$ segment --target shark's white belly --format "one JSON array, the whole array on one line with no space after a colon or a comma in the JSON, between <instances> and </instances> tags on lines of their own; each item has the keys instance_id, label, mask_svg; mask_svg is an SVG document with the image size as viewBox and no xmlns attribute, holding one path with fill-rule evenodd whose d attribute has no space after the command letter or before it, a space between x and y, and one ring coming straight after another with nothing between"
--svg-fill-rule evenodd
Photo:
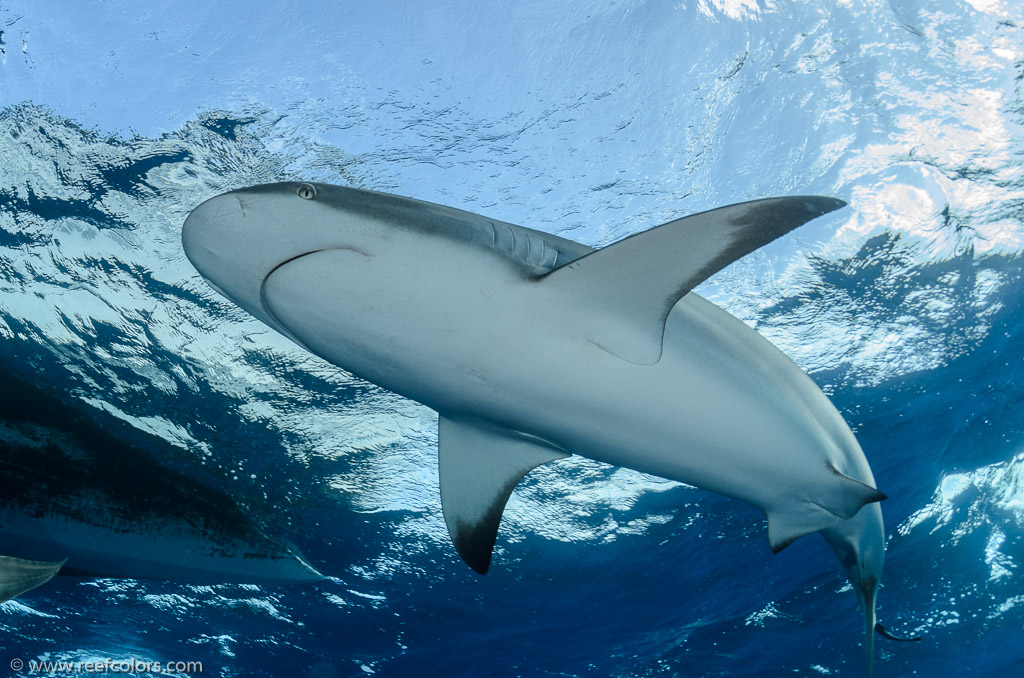
<instances>
[{"instance_id":1,"label":"shark's white belly","mask_svg":"<svg viewBox=\"0 0 1024 678\"><path fill-rule=\"evenodd\" d=\"M265 285L268 310L309 349L345 369L441 412L472 416L541 438L569 452L687 483L743 500L768 512L775 501L794 501L794 495L810 502L831 491L828 462L845 473L859 448L830 403L804 374L767 341L727 313L691 293L678 302L666 326L664 355L655 365L637 365L618 358L586 339L568 319L581 310L561 307L510 266L503 268L478 252L425 238L372 253L338 250L314 253L285 265L271 275Z\"/></svg>"}]
</instances>

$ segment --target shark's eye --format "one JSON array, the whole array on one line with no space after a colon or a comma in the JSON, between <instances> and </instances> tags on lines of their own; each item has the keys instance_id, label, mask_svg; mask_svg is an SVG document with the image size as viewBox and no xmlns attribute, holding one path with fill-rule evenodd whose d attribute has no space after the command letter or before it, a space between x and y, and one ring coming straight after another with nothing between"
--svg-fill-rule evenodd
<instances>
[{"instance_id":1,"label":"shark's eye","mask_svg":"<svg viewBox=\"0 0 1024 678\"><path fill-rule=\"evenodd\" d=\"M313 184L305 183L301 184L297 190L297 195L302 198L308 200L314 198L316 194L316 190Z\"/></svg>"}]
</instances>

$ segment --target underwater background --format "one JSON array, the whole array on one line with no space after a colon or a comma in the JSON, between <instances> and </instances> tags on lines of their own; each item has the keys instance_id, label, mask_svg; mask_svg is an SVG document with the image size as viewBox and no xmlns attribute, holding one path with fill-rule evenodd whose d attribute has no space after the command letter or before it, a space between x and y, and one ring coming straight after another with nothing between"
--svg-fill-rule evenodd
<instances>
[{"instance_id":1,"label":"underwater background","mask_svg":"<svg viewBox=\"0 0 1024 678\"><path fill-rule=\"evenodd\" d=\"M301 179L386 191L472 211L598 246L690 213L759 197L796 194L832 195L850 203L721 271L697 291L755 327L811 374L854 429L883 491L888 544L878 619L899 634L923 636L922 643L876 642L875 676L1014 676L1024 672L1024 131L1024 9L1013 0L862 1L700 0L278 2L0 0L0 380L25 381L146 455L167 474L230 496L248 522L299 551L328 579L288 587L60 577L0 607L0 676L14 660L198 661L214 676L863 676L862 624L854 594L824 540L812 535L772 556L762 515L743 503L576 456L538 469L519 485L504 515L491 573L480 578L461 562L448 540L437 491L435 413L350 376L277 335L207 287L182 254L179 229L187 213L207 197L250 184ZM156 472L119 464L105 470L129 485Z\"/></svg>"}]
</instances>

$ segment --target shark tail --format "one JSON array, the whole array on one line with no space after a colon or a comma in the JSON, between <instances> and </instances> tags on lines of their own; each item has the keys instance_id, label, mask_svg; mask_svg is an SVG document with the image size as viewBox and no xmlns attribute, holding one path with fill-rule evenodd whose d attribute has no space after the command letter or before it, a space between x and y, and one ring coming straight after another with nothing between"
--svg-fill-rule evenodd
<instances>
[{"instance_id":1,"label":"shark tail","mask_svg":"<svg viewBox=\"0 0 1024 678\"><path fill-rule=\"evenodd\" d=\"M873 678L873 656L874 634L876 625L875 596L877 588L872 581L871 585L864 586L864 590L863 611L865 623L865 643L867 674L867 678Z\"/></svg>"},{"instance_id":2,"label":"shark tail","mask_svg":"<svg viewBox=\"0 0 1024 678\"><path fill-rule=\"evenodd\" d=\"M867 678L873 678L873 644L875 632L890 640L904 642L914 642L921 641L922 637L903 637L893 634L881 624L877 622L876 616L875 603L877 588L873 578L862 583L864 615L865 621L865 644L867 659Z\"/></svg>"},{"instance_id":3,"label":"shark tail","mask_svg":"<svg viewBox=\"0 0 1024 678\"><path fill-rule=\"evenodd\" d=\"M875 631L885 638L895 641L902 642L917 642L922 640L922 637L918 636L914 637L906 637L898 636L892 633L885 627L881 624L876 622L875 627Z\"/></svg>"}]
</instances>

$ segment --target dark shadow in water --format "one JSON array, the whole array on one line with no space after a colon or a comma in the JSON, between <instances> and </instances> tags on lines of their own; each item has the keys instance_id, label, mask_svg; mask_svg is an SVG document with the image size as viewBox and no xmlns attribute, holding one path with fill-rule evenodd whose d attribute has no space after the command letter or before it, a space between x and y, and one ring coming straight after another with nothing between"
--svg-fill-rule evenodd
<instances>
[{"instance_id":1,"label":"dark shadow in water","mask_svg":"<svg viewBox=\"0 0 1024 678\"><path fill-rule=\"evenodd\" d=\"M151 452L123 440L146 438L146 446L167 451L168 444L154 436L146 435L105 413L80 404L70 404L6 370L0 376L0 554L39 560L69 560L61 574L145 578L179 578L186 581L206 581L197 571L189 571L190 562L174 553L159 554L162 539L176 539L199 545L196 550L219 557L254 563L294 559L287 546L267 536L258 524L227 495L158 463ZM94 535L98 542L82 547L57 537L68 524ZM126 555L148 542L153 552L140 554L144 563L132 562ZM209 582L238 581L239 577L212 572Z\"/></svg>"}]
</instances>

